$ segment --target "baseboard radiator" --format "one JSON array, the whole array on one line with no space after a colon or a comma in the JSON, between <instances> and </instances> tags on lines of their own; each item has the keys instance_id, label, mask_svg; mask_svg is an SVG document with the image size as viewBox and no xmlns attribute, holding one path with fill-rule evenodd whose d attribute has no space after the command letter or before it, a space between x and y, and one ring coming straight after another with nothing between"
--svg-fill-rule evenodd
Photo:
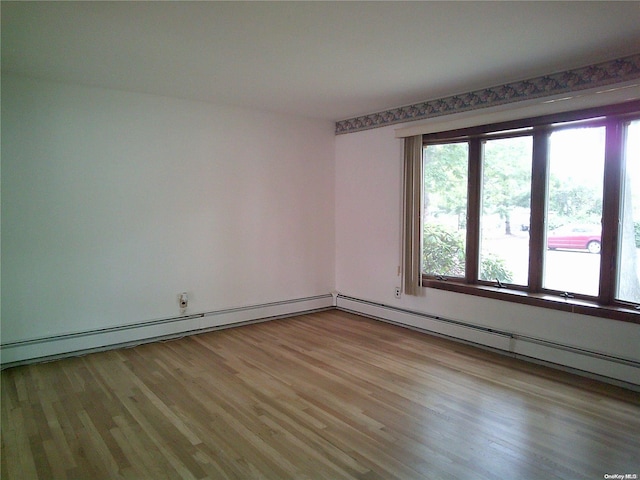
<instances>
[{"instance_id":1,"label":"baseboard radiator","mask_svg":"<svg viewBox=\"0 0 640 480\"><path fill-rule=\"evenodd\" d=\"M301 298L277 302L213 311L91 330L37 338L0 344L1 369L18 365L84 354L99 351L141 344L224 328L330 309L335 308L335 296L330 294Z\"/></svg>"},{"instance_id":2,"label":"baseboard radiator","mask_svg":"<svg viewBox=\"0 0 640 480\"><path fill-rule=\"evenodd\" d=\"M337 308L338 309L435 335L493 350L510 356L548 365L635 390L640 392L640 362L545 340L493 329L334 293L270 303L213 311L91 330L4 343L0 344L0 364L2 369L14 366L163 340L219 329Z\"/></svg>"},{"instance_id":3,"label":"baseboard radiator","mask_svg":"<svg viewBox=\"0 0 640 480\"><path fill-rule=\"evenodd\" d=\"M489 349L518 358L551 366L627 388L640 391L640 362L631 359L618 357L599 352L574 347L541 339L488 328L463 322L342 295L337 295L336 304L337 309L366 316L372 318L412 329Z\"/></svg>"}]
</instances>

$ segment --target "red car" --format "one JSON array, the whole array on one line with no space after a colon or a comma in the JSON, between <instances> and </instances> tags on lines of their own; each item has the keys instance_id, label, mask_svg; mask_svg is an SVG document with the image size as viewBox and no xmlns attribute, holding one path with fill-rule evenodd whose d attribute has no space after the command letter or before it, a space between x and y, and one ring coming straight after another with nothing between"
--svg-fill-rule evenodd
<instances>
[{"instance_id":1,"label":"red car","mask_svg":"<svg viewBox=\"0 0 640 480\"><path fill-rule=\"evenodd\" d=\"M549 232L547 236L547 249L567 249L588 250L590 253L599 254L601 249L601 229L600 225L582 225L574 224L560 227Z\"/></svg>"}]
</instances>

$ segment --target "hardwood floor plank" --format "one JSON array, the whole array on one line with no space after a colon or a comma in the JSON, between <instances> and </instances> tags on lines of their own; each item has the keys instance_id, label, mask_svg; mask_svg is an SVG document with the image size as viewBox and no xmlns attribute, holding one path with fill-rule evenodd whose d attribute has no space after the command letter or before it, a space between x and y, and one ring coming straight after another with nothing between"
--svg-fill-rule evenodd
<instances>
[{"instance_id":1,"label":"hardwood floor plank","mask_svg":"<svg viewBox=\"0 0 640 480\"><path fill-rule=\"evenodd\" d=\"M10 414L8 423L2 425L2 434L3 440L2 444L3 452L3 458L6 454L8 467L7 474L14 478L38 478L37 468L35 462L37 458L32 451L27 428L22 407L17 407Z\"/></svg>"},{"instance_id":2,"label":"hardwood floor plank","mask_svg":"<svg viewBox=\"0 0 640 480\"><path fill-rule=\"evenodd\" d=\"M338 465L343 465L347 470L360 474L366 474L369 470L355 461L341 450L337 448L332 444L324 441L317 431L313 423L309 427L307 421L310 417L305 410L301 410L299 406L286 410L279 405L268 401L262 403L262 408L259 414L260 418L264 421L267 419L285 430L292 437L292 443L304 442L311 450L310 457L320 453L319 461L326 463L330 466L330 460L332 460ZM325 429L326 425L323 424L321 429Z\"/></svg>"},{"instance_id":3,"label":"hardwood floor plank","mask_svg":"<svg viewBox=\"0 0 640 480\"><path fill-rule=\"evenodd\" d=\"M491 479L500 478L547 479L602 479L605 473L640 473L640 394L634 392L343 312L328 311L203 334L180 339L5 370L1 373L2 479L164 478L215 479Z\"/></svg>"},{"instance_id":4,"label":"hardwood floor plank","mask_svg":"<svg viewBox=\"0 0 640 480\"><path fill-rule=\"evenodd\" d=\"M64 479L68 478L66 472L69 465L64 457L63 449L61 450L53 439L50 439L43 442L43 447L46 454L48 464L51 469L51 473L49 478ZM74 461L72 465L76 465Z\"/></svg>"}]
</instances>

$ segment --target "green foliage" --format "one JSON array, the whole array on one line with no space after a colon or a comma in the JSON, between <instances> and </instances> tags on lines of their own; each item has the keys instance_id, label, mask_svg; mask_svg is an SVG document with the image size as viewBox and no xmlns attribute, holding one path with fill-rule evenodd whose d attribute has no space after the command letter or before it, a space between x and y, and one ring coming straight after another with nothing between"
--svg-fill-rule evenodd
<instances>
[{"instance_id":1,"label":"green foliage","mask_svg":"<svg viewBox=\"0 0 640 480\"><path fill-rule=\"evenodd\" d=\"M510 234L511 215L515 208L530 209L531 164L532 146L529 136L490 140L484 143L483 151L482 194L482 215L497 214L505 222L505 234ZM424 211L426 216L435 217L442 215L457 215L461 219L465 217L467 202L468 143L462 142L427 146L424 153ZM549 229L570 223L599 223L602 213L602 186L597 183L589 184L551 172L549 180L549 196L547 208ZM464 228L464 220L461 220L458 228Z\"/></svg>"},{"instance_id":2,"label":"green foliage","mask_svg":"<svg viewBox=\"0 0 640 480\"><path fill-rule=\"evenodd\" d=\"M480 279L483 280L489 281L498 279L500 282L509 283L513 281L513 275L511 271L507 269L504 259L492 254L482 256Z\"/></svg>"},{"instance_id":3,"label":"green foliage","mask_svg":"<svg viewBox=\"0 0 640 480\"><path fill-rule=\"evenodd\" d=\"M531 163L532 149L532 137L525 136L487 141L484 145L482 200L482 208L483 214L498 214L505 222L505 234L510 235L511 213L515 207L530 208Z\"/></svg>"},{"instance_id":4,"label":"green foliage","mask_svg":"<svg viewBox=\"0 0 640 480\"><path fill-rule=\"evenodd\" d=\"M486 142L484 149L482 206L483 214L498 214L505 222L505 233L510 234L510 219L512 210L517 207L528 209L530 205L531 159L531 137L517 137L507 139L493 140ZM450 143L427 146L424 155L424 206L426 214L435 217L439 215L458 215L460 219L465 217L467 202L468 143Z\"/></svg>"},{"instance_id":5,"label":"green foliage","mask_svg":"<svg viewBox=\"0 0 640 480\"><path fill-rule=\"evenodd\" d=\"M460 215L466 212L467 200L467 175L468 143L451 143L450 144L434 145L428 146L424 152L424 204L425 212L431 215L448 214Z\"/></svg>"},{"instance_id":6,"label":"green foliage","mask_svg":"<svg viewBox=\"0 0 640 480\"><path fill-rule=\"evenodd\" d=\"M465 276L465 252L464 243L461 235L456 232L450 232L440 225L427 224L424 228L423 239L423 272L429 275L437 275L459 277Z\"/></svg>"},{"instance_id":7,"label":"green foliage","mask_svg":"<svg viewBox=\"0 0 640 480\"><path fill-rule=\"evenodd\" d=\"M579 184L575 184L571 179L563 179L556 177L551 177L550 182L550 191L548 209L550 215L553 214L558 218L563 220L558 223L599 223L602 210L602 191L594 188Z\"/></svg>"},{"instance_id":8,"label":"green foliage","mask_svg":"<svg viewBox=\"0 0 640 480\"><path fill-rule=\"evenodd\" d=\"M463 237L459 232L451 232L441 225L425 224L423 235L423 272L429 275L438 275L456 277L463 277L465 273L465 251ZM505 283L510 283L513 277L512 272L507 269L504 260L494 255L490 254L483 256L481 267L481 280L489 281L498 279Z\"/></svg>"},{"instance_id":9,"label":"green foliage","mask_svg":"<svg viewBox=\"0 0 640 480\"><path fill-rule=\"evenodd\" d=\"M640 248L640 222L634 222L634 226L635 242L636 248Z\"/></svg>"}]
</instances>

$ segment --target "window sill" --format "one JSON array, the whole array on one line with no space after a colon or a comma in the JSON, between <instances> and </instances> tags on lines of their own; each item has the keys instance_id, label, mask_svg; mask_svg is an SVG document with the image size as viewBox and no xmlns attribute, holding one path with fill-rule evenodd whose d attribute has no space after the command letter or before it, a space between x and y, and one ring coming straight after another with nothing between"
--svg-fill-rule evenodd
<instances>
[{"instance_id":1,"label":"window sill","mask_svg":"<svg viewBox=\"0 0 640 480\"><path fill-rule=\"evenodd\" d=\"M640 324L640 311L627 307L612 305L601 305L594 301L575 298L566 298L546 293L531 293L523 291L486 285L474 285L459 283L451 280L446 281L423 277L423 286L425 287L505 301L585 315Z\"/></svg>"}]
</instances>

